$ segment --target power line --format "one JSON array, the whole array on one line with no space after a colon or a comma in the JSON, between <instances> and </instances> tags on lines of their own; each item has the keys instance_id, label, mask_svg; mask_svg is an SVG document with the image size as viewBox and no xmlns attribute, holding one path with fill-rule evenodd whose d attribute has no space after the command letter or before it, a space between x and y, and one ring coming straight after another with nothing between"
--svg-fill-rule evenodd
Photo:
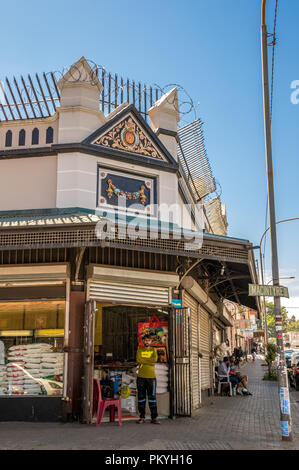
<instances>
[{"instance_id":1,"label":"power line","mask_svg":"<svg viewBox=\"0 0 299 470\"><path fill-rule=\"evenodd\" d=\"M276 0L274 23L273 34L270 35L273 37L273 41L269 45L273 45L272 54L272 67L271 86L271 97L270 114L270 118L272 122L273 97L274 91L274 77L275 57L275 47L277 42L276 37L277 14L278 10L278 0Z\"/></svg>"}]
</instances>

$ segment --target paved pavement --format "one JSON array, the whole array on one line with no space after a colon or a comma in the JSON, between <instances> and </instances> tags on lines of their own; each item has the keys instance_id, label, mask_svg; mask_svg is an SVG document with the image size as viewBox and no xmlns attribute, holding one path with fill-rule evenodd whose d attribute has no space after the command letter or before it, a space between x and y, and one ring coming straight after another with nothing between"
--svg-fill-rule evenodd
<instances>
[{"instance_id":1,"label":"paved pavement","mask_svg":"<svg viewBox=\"0 0 299 470\"><path fill-rule=\"evenodd\" d=\"M179 418L175 420L163 420L161 426L155 426L149 423L138 425L133 422L125 422L122 427L105 422L101 427L97 428L93 425L89 426L76 423L0 423L0 449L33 449L37 450L48 449L63 449L146 450L191 450L267 449L299 449L299 392L291 392L292 411L294 425L295 439L293 443L282 442L280 436L279 407L277 383L261 381L265 368L261 366L261 361L246 364L241 371L249 375L250 389L254 396L234 397L211 397L206 399L197 416L193 418Z\"/></svg>"}]
</instances>

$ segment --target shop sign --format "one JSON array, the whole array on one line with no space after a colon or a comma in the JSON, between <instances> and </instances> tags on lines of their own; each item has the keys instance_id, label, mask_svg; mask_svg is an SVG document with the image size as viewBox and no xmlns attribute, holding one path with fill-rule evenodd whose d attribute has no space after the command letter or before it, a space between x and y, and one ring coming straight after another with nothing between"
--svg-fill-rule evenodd
<instances>
[{"instance_id":1,"label":"shop sign","mask_svg":"<svg viewBox=\"0 0 299 470\"><path fill-rule=\"evenodd\" d=\"M182 308L182 300L180 299L172 299L172 304L174 308Z\"/></svg>"},{"instance_id":2,"label":"shop sign","mask_svg":"<svg viewBox=\"0 0 299 470\"><path fill-rule=\"evenodd\" d=\"M288 289L287 287L279 286L263 285L249 284L249 296L255 296L276 297L284 297L289 298L289 294Z\"/></svg>"},{"instance_id":3,"label":"shop sign","mask_svg":"<svg viewBox=\"0 0 299 470\"><path fill-rule=\"evenodd\" d=\"M244 332L246 338L253 338L254 334L253 336L253 330L251 329L245 329Z\"/></svg>"}]
</instances>

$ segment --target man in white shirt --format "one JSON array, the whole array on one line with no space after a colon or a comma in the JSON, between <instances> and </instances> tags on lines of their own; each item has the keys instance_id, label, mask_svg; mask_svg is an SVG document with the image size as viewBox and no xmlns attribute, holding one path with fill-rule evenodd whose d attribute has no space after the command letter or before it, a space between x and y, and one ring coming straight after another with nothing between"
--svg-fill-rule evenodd
<instances>
[{"instance_id":1,"label":"man in white shirt","mask_svg":"<svg viewBox=\"0 0 299 470\"><path fill-rule=\"evenodd\" d=\"M224 376L229 377L229 358L225 356L223 360L218 367L218 375L220 376ZM225 377L221 377L222 380Z\"/></svg>"},{"instance_id":2,"label":"man in white shirt","mask_svg":"<svg viewBox=\"0 0 299 470\"><path fill-rule=\"evenodd\" d=\"M218 368L218 374L220 383L221 382L227 382L227 381L231 382L233 388L234 387L238 387L239 379L237 376L230 376L230 361L228 357L224 357L223 362L221 362Z\"/></svg>"}]
</instances>

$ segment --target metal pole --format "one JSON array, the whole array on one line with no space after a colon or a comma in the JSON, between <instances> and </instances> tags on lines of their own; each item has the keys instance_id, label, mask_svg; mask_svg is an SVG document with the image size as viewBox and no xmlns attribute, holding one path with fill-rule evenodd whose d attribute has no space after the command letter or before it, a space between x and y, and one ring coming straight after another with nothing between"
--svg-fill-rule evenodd
<instances>
[{"instance_id":1,"label":"metal pole","mask_svg":"<svg viewBox=\"0 0 299 470\"><path fill-rule=\"evenodd\" d=\"M275 206L273 173L272 154L271 129L270 107L269 90L267 38L266 13L266 0L262 0L262 19L261 30L262 52L263 87L264 109L265 139L267 170L267 180L270 230L271 238L272 275L274 287L279 285L279 273L276 226ZM281 430L282 440L293 441L293 434L289 395L287 370L285 365L284 350L282 334L282 322L280 297L274 297L274 304L278 361L278 376L279 390Z\"/></svg>"},{"instance_id":2,"label":"metal pole","mask_svg":"<svg viewBox=\"0 0 299 470\"><path fill-rule=\"evenodd\" d=\"M267 346L268 342L268 328L267 317L266 300L264 295L263 300L263 314L265 333L265 346ZM260 253L260 257L261 273L261 279L262 285L264 285L264 281L263 264L262 257L261 244L259 248ZM265 347L265 351L266 353L266 349Z\"/></svg>"},{"instance_id":3,"label":"metal pole","mask_svg":"<svg viewBox=\"0 0 299 470\"><path fill-rule=\"evenodd\" d=\"M270 229L270 227L267 227L267 228L262 235L259 246L260 257L261 273L261 280L263 286L264 284L264 270L262 256L262 244L263 240L267 233ZM268 330L267 319L266 304L266 300L264 296L263 299L263 310L262 314L264 319L265 337L265 341L267 345L268 343ZM299 220L299 217L294 217L296 218L291 218L282 220L274 223L277 225L283 223L292 221Z\"/></svg>"}]
</instances>

